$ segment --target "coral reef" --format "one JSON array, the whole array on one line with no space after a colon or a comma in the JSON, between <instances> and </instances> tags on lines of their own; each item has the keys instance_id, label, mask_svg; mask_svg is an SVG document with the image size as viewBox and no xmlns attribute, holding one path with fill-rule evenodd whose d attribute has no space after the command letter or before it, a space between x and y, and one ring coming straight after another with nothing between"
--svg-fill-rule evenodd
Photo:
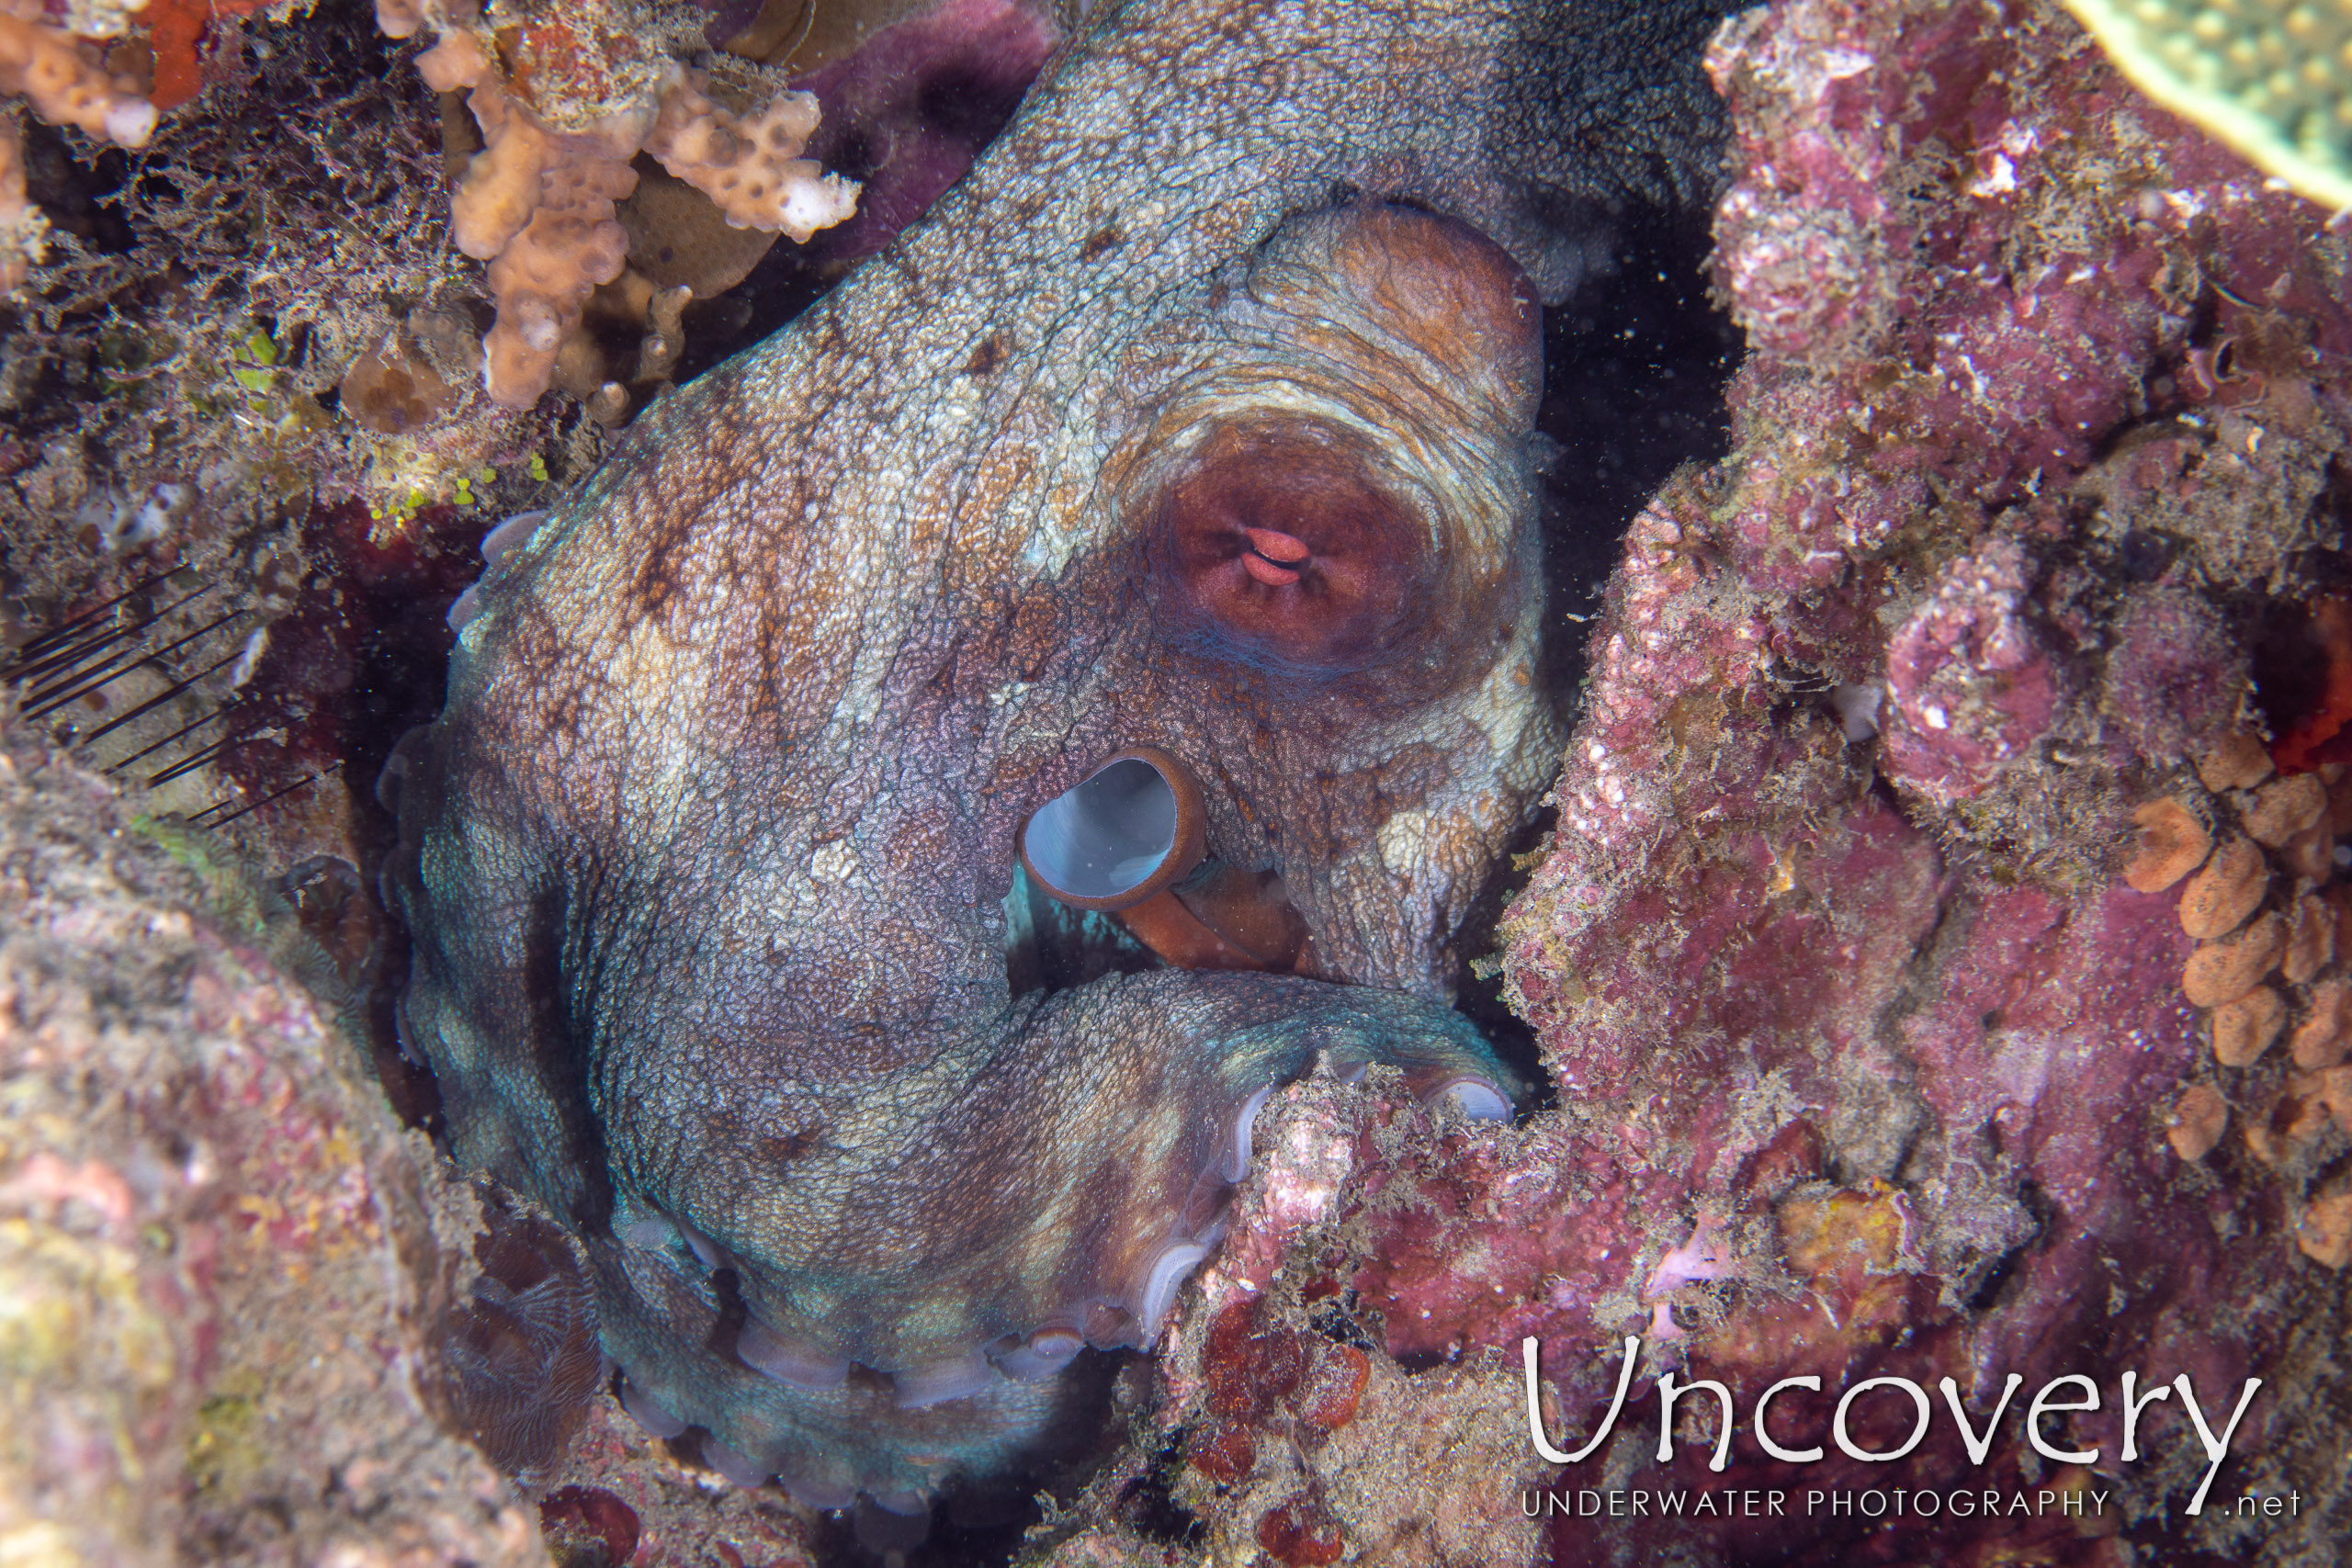
<instances>
[{"instance_id":1,"label":"coral reef","mask_svg":"<svg viewBox=\"0 0 2352 1568\"><path fill-rule=\"evenodd\" d=\"M1527 1441L1517 1368L1494 1353L1408 1371L1336 1308L1337 1282L1323 1270L1363 1194L1358 1173L1425 1159L1435 1146L1453 1154L1498 1136L1442 1117L1434 1128L1416 1113L1400 1117L1376 1096L1319 1083L1291 1089L1263 1115L1259 1169L1237 1208L1233 1238L1188 1309L1162 1370L1156 1428L1173 1435L1185 1459L1171 1500L1204 1519L1208 1561L1240 1559L1253 1544L1285 1565L1357 1561L1408 1564L1530 1562L1542 1553L1542 1527L1521 1508L1520 1483L1540 1482L1545 1470Z\"/></svg>"},{"instance_id":2,"label":"coral reef","mask_svg":"<svg viewBox=\"0 0 2352 1568\"><path fill-rule=\"evenodd\" d=\"M578 327L592 289L621 276L628 238L615 218L615 202L631 193L637 179L628 162L644 138L646 111L616 113L582 130L554 133L508 94L482 46L467 34L453 31L418 59L419 73L440 93L469 89L468 103L487 143L473 158L452 201L453 243L467 254L490 262L488 287L498 306L498 321L484 342L483 381L493 401L526 409L548 387L560 349Z\"/></svg>"},{"instance_id":3,"label":"coral reef","mask_svg":"<svg viewBox=\"0 0 2352 1568\"><path fill-rule=\"evenodd\" d=\"M22 164L23 152L20 141L12 130L0 138L0 288L13 289L22 282L28 268L45 255L44 234L47 221L28 199Z\"/></svg>"},{"instance_id":4,"label":"coral reef","mask_svg":"<svg viewBox=\"0 0 2352 1568\"><path fill-rule=\"evenodd\" d=\"M27 184L49 220L51 256L13 305L0 358L0 569L35 628L119 592L162 566L184 566L249 603L259 600L316 502L359 495L389 517L473 490L477 504L521 506L545 488L526 471L541 446L557 474L570 463L560 419L531 422L496 413L479 391L480 332L466 310L469 287L446 252L431 96L391 62L361 18L335 10L265 36L220 19L207 58L213 83L200 101L162 119L133 177L119 152L84 163L65 140L35 127L27 139ZM337 388L353 363L396 333L427 356L454 395L437 420L390 435L340 416ZM175 497L149 522L128 524L159 496Z\"/></svg>"},{"instance_id":5,"label":"coral reef","mask_svg":"<svg viewBox=\"0 0 2352 1568\"><path fill-rule=\"evenodd\" d=\"M25 0L14 0L0 17L0 92L25 96L39 116L52 124L72 126L95 138L130 148L142 145L155 126L155 111L130 81L110 73L86 44L48 22L44 9Z\"/></svg>"},{"instance_id":6,"label":"coral reef","mask_svg":"<svg viewBox=\"0 0 2352 1568\"><path fill-rule=\"evenodd\" d=\"M130 180L127 163L36 130L15 164L27 184L22 203L1 159L0 197L15 254L29 265L0 367L0 509L9 521L0 550L12 587L44 613L91 595L139 554L243 577L256 533L301 526L305 509L356 497L385 519L405 520L435 504L489 517L540 499L531 473L570 474L601 450L571 407L518 418L484 392L480 274L444 243L443 159L463 160L478 130L460 102L441 107L345 0L288 26L284 4L248 25L252 6L164 3L139 14L91 4L56 19L7 19L52 78L70 61L84 118L103 137L98 84L119 131L153 118L129 87L145 52L155 71L154 102L187 106L164 117ZM588 299L590 333L569 334L555 382L616 424L666 383L690 340L707 361L740 344L751 311L717 297L742 276L695 273L698 308L636 270ZM738 118L747 85L780 116L805 100L738 63L690 83L667 52L625 40L645 80L707 110L684 119L706 178L763 187L773 220L780 195L843 206L845 186L786 156L772 124ZM532 92L571 113L605 46L582 50L539 28L544 51L526 62ZM698 224L728 232L718 209L688 185L692 209L672 203L626 243L642 257L691 245ZM612 232L587 222L573 232L538 231L574 270L610 266ZM105 521L169 486L187 492L166 529L130 531ZM1000 85L1016 102L1042 48ZM665 23L686 49L703 13ZM935 72L902 48L895 70ZM55 527L49 517L79 513L87 527ZM895 138L869 118L876 147Z\"/></svg>"},{"instance_id":7,"label":"coral reef","mask_svg":"<svg viewBox=\"0 0 2352 1568\"><path fill-rule=\"evenodd\" d=\"M858 186L824 174L814 161L799 156L819 126L820 115L815 95L800 91L781 96L755 113L735 116L707 95L707 78L689 71L665 95L644 145L671 173L710 197L731 226L781 231L799 243L854 215Z\"/></svg>"},{"instance_id":8,"label":"coral reef","mask_svg":"<svg viewBox=\"0 0 2352 1568\"><path fill-rule=\"evenodd\" d=\"M234 871L207 861L203 839L123 819L107 786L51 752L10 717L0 725L0 1059L10 1089L0 1121L0 1391L8 1436L0 1448L0 1539L17 1560L63 1564L304 1560L386 1564L460 1560L519 1567L544 1559L532 1513L472 1447L442 1434L429 1414L439 1380L438 1304L458 1281L445 1270L443 1236L464 1237L472 1217L421 1137L401 1130L355 1055L254 945L305 944L289 915L266 926Z\"/></svg>"},{"instance_id":9,"label":"coral reef","mask_svg":"<svg viewBox=\"0 0 2352 1568\"><path fill-rule=\"evenodd\" d=\"M564 8L498 35L459 17L420 54L473 100L435 107L348 13L271 34L268 52L221 6L201 51L201 97L160 130L145 177L35 125L21 144L52 254L0 354L11 644L69 619L9 677L148 808L227 825L215 839L124 821L67 765L8 730L0 1049L30 1088L0 1116L0 1236L30 1309L3 1323L14 1431L1 1538L90 1557L811 1561L848 1549L910 1550L919 1495L1001 1467L1024 1433L1067 1419L1075 1453L1031 1455L1059 1500L1018 1554L1025 1563L2330 1562L2351 1524L2339 1473L2352 1269L2352 276L2342 224L2151 105L2053 5L1789 0L1734 18L1708 57L1734 118L1714 276L1751 356L1732 390L1730 446L1683 468L1609 540L1549 539L1556 557L1606 573L1555 829L1479 968L1530 1030L1540 1105L1512 1127L1466 1119L1469 1027L1439 998L1501 894L1477 884L1508 849L1565 731L1547 716L1494 802L1452 814L1437 778L1493 742L1506 693L1401 667L1332 697L1328 667L1397 624L1377 589L1400 557L1376 506L1345 536L1268 520L1272 468L1290 493L1362 499L1299 450L1246 440L1167 447L1186 379L1271 321L1325 329L1362 302L1304 265L1274 219L1324 199L1329 170L1221 143L1215 171L1086 150L1082 181L1023 130L903 243L771 355L660 403L572 509L483 539L488 578L451 615L469 647L458 701L520 642L548 666L617 671L681 712L823 687L842 731L685 724L695 754L754 769L752 817L662 823L694 841L775 852L815 930L852 933L786 953L822 1027L847 1031L856 1089L795 1100L807 1122L727 1123L763 1171L826 1169L845 1146L993 1148L930 1134L889 1044L937 1028L882 1008L888 966L933 976L941 927L859 891L917 888L976 922L1001 978L997 886L960 870L967 837L1009 859L1029 812L1140 738L1181 751L1239 682L1300 682L1195 779L1214 848L1280 825L1281 876L1215 869L1159 894L1200 929L1056 915L1041 894L1012 920L1099 1002L1261 998L1405 974L1421 998L1326 1031L1444 1032L1465 1055L1411 1073L1190 1088L1156 1061L1119 1105L1172 1105L1182 1156L1094 1206L1170 1213L1121 1319L1049 1321L1022 1307L984 1357L906 1366L831 1318L626 1128L610 1213L443 1184L253 947L268 942L361 1024L378 967L368 864L382 820L354 807L395 733L427 717L444 620L491 517L554 501L620 419L722 341L693 225L730 233L712 199L642 150L656 141L741 198L808 152L870 182L853 220L761 263L757 244L715 257L741 323L873 248L960 174L983 132L928 116L942 82L1016 99L1054 30L1010 6L890 9L803 57L777 16L765 58L789 61L824 120L767 142L758 109L802 121L780 78L702 55L686 16L634 31ZM1790 1462L1747 1417L1788 1378L1947 1378L1979 1416L2027 1382L1981 1460L1939 1423L1897 1464ZM1521 1487L1993 1487L2104 1499L2096 1515L1530 1518ZM440 240L442 157L481 153L456 200L469 248L496 257L503 310L489 354L518 398L544 376L594 417L499 412L480 386L486 323ZM564 862L508 987L673 868L608 852ZM1530 239L1526 203L1411 158L1354 172L1427 180L1549 288L1609 247ZM452 1091L386 1047L375 1065L411 1117L481 1155L503 1114L429 1037ZM193 886L160 850L273 864L312 950L284 945L287 919L184 913ZM1483 715L1480 735L1330 762L1332 716L1349 700ZM2244 1378L2266 1381L2214 1467L2176 1400L2120 1459L2117 1379L2188 1377L2217 1425ZM1440 387L1522 412L1510 378L1426 335L1357 388ZM695 533L654 531L567 597L543 584L638 493L695 517ZM1534 1418L1573 1450L1608 1409L1628 1334L1641 1337L1617 1434L1576 1466L1545 1464L1530 1442L1521 1341L1538 1351ZM1081 54L1039 97L1037 125L1088 124L1099 74L1163 63ZM1046 1179L946 1181L908 1213L970 1218L1032 1202ZM776 1404L854 1415L868 1470L812 1461ZM584 689L546 740L483 748L512 776L606 735ZM1091 494L1182 525L1093 570ZM1087 642L1112 585L1169 581L1134 649ZM190 14L155 0L156 98L194 89ZM1004 1076L1022 1095L1081 1108L1099 1046ZM1250 616L1321 558L1360 591L1294 621ZM772 998L763 910L698 952ZM1556 409L1538 416L1570 449L1529 491L1572 505L1600 462ZM891 548L825 530L870 491L924 522ZM1403 866L1437 865L1410 936L1364 936ZM1781 1447L1833 1444L1833 1401L1795 1391L1773 1405ZM553 1049L493 1080L520 1104L580 1103ZM718 919L726 886L673 888L642 941ZM1164 693L1135 672L1240 651L1250 673ZM944 1318L990 1298L953 1267L899 1281ZM494 811L464 841L507 865L548 836ZM1072 343L1146 299L1174 313L1105 356ZM1294 974L1132 974L1139 945ZM1381 113L1466 113L1457 60ZM715 615L729 574L792 581L772 615ZM1378 811L1377 864L1322 879L1312 868ZM708 443L707 492L669 481L656 443ZM1689 1400L1662 1462L1656 1410L1667 1377L1716 1382ZM1057 194L977 243L1017 172ZM2029 1434L2019 1407L2061 1375L2097 1382ZM1850 1427L1867 1445L1899 1442L1901 1398L1862 1404ZM1448 265L1494 343L1497 275ZM1427 405L1383 411L1442 452L1458 444ZM1166 1325L1156 1362L1080 1356ZM617 799L659 772L633 722ZM958 737L1019 732L1002 777ZM535 1489L522 1502L426 1411ZM1204 35L1185 67L1231 64L1232 38ZM1464 1004L1507 1049L1513 1025L1489 1000Z\"/></svg>"}]
</instances>

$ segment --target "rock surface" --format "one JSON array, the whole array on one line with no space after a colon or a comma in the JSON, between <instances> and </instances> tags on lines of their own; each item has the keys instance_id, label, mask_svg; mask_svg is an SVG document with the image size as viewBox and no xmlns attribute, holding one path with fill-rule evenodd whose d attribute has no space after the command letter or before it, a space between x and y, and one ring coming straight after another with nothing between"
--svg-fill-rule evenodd
<instances>
[{"instance_id":1,"label":"rock surface","mask_svg":"<svg viewBox=\"0 0 2352 1568\"><path fill-rule=\"evenodd\" d=\"M545 1561L534 1516L473 1447L442 1434L428 1411L438 1376L435 1311L447 1292L438 1235L463 1236L471 1213L421 1136L402 1132L347 1045L259 952L260 927L225 938L213 892L196 841L123 817L109 788L40 745L11 720L0 723L0 1553L14 1561L94 1565L182 1562L526 1565Z\"/></svg>"}]
</instances>

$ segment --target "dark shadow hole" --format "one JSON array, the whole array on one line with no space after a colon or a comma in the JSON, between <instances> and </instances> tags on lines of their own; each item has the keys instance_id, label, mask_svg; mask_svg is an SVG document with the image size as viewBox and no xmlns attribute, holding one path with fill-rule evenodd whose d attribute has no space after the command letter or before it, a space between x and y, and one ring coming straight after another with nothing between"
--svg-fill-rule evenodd
<instances>
[{"instance_id":1,"label":"dark shadow hole","mask_svg":"<svg viewBox=\"0 0 2352 1568\"><path fill-rule=\"evenodd\" d=\"M1725 390L1743 353L1739 330L1712 301L1704 268L1713 243L1704 217L1638 212L1626 218L1608 271L1545 316L1545 394L1536 423L1557 448L1542 481L1547 625L1539 676L1576 718L1572 698L1585 674L1589 618L1598 615L1627 529L1643 506L1679 465L1719 461L1731 448ZM1500 1055L1533 1087L1536 1110L1556 1107L1557 1089L1544 1068L1534 1032L1503 1000L1504 975L1476 960L1494 953L1497 926L1540 860L1557 818L1549 810L1516 840L1474 904L1456 981L1457 1007L1484 1030Z\"/></svg>"}]
</instances>

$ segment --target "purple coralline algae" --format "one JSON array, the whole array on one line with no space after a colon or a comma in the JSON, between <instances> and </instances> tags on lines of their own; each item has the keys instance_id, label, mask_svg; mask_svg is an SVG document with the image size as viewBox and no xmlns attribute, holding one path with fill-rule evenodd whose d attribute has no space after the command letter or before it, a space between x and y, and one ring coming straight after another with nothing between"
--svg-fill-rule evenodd
<instances>
[{"instance_id":1,"label":"purple coralline algae","mask_svg":"<svg viewBox=\"0 0 2352 1568\"><path fill-rule=\"evenodd\" d=\"M1962 558L1943 570L1926 603L1891 637L1886 654L1886 719L1882 729L1881 772L1901 785L1943 803L1973 796L1998 780L2003 763L2026 757L2052 728L2069 694L2064 671L2030 622L2023 550L2012 541L2001 541L1979 556Z\"/></svg>"},{"instance_id":2,"label":"purple coralline algae","mask_svg":"<svg viewBox=\"0 0 2352 1568\"><path fill-rule=\"evenodd\" d=\"M1423 1419L1442 1420L1468 1379L1506 1402L1532 1337L1549 1441L1572 1450L1604 1420L1627 1334L1643 1343L1623 1420L1583 1463L1557 1470L1523 1446L1483 1470L1440 1465L1359 1512L1315 1490L1351 1551L1513 1487L1787 1490L1790 1517L1555 1517L1510 1562L2324 1562L2345 1509L2323 1451L2352 1226L2335 937L2341 769L2276 780L2259 738L2300 723L2289 681L2260 678L2265 641L2344 578L2342 457L2352 431L2352 333L2344 227L2136 96L2053 7L1794 1L1728 21L1708 62L1734 113L1737 176L1717 211L1715 276L1751 351L1733 387L1730 456L1676 474L1634 521L1590 643L1590 678L1556 790L1558 830L1502 927L1506 997L1536 1034L1560 1105L1517 1127L1401 1138L1380 1110L1295 1096L1261 1118L1261 1168L1164 1378L1162 1427L1186 1442L1171 1485L1222 1541L1320 1462L1217 1391L1220 1324L1248 1301L1260 1333L1371 1325L1375 1369L1428 1367ZM1909 1378L1935 1400L1932 1433L1902 1463L1862 1463L1830 1445L1836 1397L1876 1376ZM2177 1397L2147 1406L2126 1459L2120 1379L2147 1390L2186 1375L2218 1436L2251 1378L2263 1378L2219 1468ZM1804 1508L1806 1489L2002 1492L1966 1517ZM1713 1394L1683 1395L1673 1461L1658 1462L1658 1379L1720 1381L1737 1408L1725 1472L1706 1465L1724 1429ZM1848 1436L1882 1453L1903 1443L1913 1410L1898 1390L1856 1405ZM1951 1427L1938 1382L1948 1376L1980 1427L2013 1373L2024 1383L1979 1459ZM1750 1413L1768 1386L1810 1375L1828 1393L1781 1394L1770 1437L1824 1460L1792 1463L1764 1450ZM2069 1375L2097 1385L2099 1406L2019 1421L2037 1390ZM1125 1539L1110 1525L1071 1538L1063 1561L1097 1561ZM2178 871L2239 834L2210 895ZM2298 1517L2248 1522L2236 1502L2293 1492ZM2058 1500L2014 1515L2017 1491Z\"/></svg>"}]
</instances>

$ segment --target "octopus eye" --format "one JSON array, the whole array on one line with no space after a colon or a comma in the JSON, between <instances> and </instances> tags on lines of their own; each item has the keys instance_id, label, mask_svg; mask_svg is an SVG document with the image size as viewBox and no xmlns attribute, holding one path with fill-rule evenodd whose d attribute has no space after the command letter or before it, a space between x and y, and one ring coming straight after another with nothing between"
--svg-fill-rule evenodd
<instances>
[{"instance_id":1,"label":"octopus eye","mask_svg":"<svg viewBox=\"0 0 2352 1568\"><path fill-rule=\"evenodd\" d=\"M1150 898L1198 866L1204 851L1205 823L1200 792L1187 767L1169 754L1153 748L1131 748L1104 760L1085 780L1038 809L1022 829L1021 863L1051 897L1078 908L1104 910L1125 909Z\"/></svg>"},{"instance_id":2,"label":"octopus eye","mask_svg":"<svg viewBox=\"0 0 2352 1568\"><path fill-rule=\"evenodd\" d=\"M1337 674L1360 671L1408 651L1409 634L1433 612L1437 573L1430 535L1414 509L1367 480L1362 458L1345 437L1297 422L1288 428L1227 429L1211 437L1189 470L1167 487L1148 553L1163 608L1180 626L1223 652L1281 673Z\"/></svg>"}]
</instances>

